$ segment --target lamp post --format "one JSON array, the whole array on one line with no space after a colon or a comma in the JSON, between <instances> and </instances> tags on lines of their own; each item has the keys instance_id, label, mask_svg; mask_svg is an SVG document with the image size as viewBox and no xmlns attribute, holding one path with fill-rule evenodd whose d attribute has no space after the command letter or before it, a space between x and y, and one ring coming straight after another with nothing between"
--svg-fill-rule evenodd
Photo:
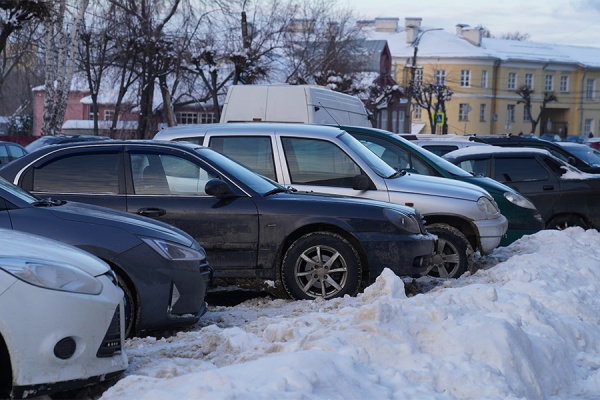
<instances>
[{"instance_id":1,"label":"lamp post","mask_svg":"<svg viewBox=\"0 0 600 400\"><path fill-rule=\"evenodd\" d=\"M443 30L443 28L432 28L417 33L417 35L411 44L414 48L411 66L411 76L409 84L408 97L408 109L410 121L412 124L412 106L413 90L415 83L415 78L417 58L418 49L418 45L422 36L426 33L432 31L439 30ZM413 28L419 29L419 27L414 25L409 25L408 28Z\"/></svg>"}]
</instances>

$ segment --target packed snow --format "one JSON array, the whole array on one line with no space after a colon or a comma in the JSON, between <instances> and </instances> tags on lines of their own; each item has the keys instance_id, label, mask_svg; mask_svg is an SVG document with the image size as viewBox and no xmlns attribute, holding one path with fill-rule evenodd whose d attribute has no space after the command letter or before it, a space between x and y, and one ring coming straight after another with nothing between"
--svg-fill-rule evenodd
<instances>
[{"instance_id":1,"label":"packed snow","mask_svg":"<svg viewBox=\"0 0 600 400\"><path fill-rule=\"evenodd\" d=\"M563 231L548 230L524 237L508 247L496 249L490 256L478 258L479 271L454 280L443 281L425 277L417 280L401 279L388 270L358 296L326 301L297 301L256 297L234 307L212 306L195 328L161 339L150 337L130 339L125 345L131 364L122 378L102 394L102 399L439 399L600 399L600 235L599 231L570 228ZM415 287L428 288L419 294L407 296Z\"/></svg>"}]
</instances>

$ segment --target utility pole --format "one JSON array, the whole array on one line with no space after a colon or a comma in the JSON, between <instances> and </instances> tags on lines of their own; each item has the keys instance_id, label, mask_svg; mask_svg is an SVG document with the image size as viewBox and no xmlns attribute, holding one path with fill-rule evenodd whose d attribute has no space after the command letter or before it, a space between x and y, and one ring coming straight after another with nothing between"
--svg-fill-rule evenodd
<instances>
[{"instance_id":1,"label":"utility pole","mask_svg":"<svg viewBox=\"0 0 600 400\"><path fill-rule=\"evenodd\" d=\"M412 102L414 90L416 70L417 66L417 61L418 47L421 37L426 33L430 31L439 30L443 30L443 28L432 28L419 32L411 44L414 48L411 66L411 76L409 84L408 95L408 114L411 124L412 122ZM407 26L410 28L417 28L419 27L413 26Z\"/></svg>"}]
</instances>

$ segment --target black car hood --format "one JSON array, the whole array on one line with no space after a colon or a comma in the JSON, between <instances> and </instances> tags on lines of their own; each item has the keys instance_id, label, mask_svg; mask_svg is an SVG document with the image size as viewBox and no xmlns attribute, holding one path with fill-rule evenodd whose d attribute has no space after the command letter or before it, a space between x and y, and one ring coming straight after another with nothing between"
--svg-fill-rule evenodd
<instances>
[{"instance_id":1,"label":"black car hood","mask_svg":"<svg viewBox=\"0 0 600 400\"><path fill-rule=\"evenodd\" d=\"M164 239L184 245L188 247L195 247L193 238L189 235L181 230L165 223L148 218L125 212L114 210L108 208L75 202L67 202L58 206L50 206L49 211L55 216L60 219L85 223L108 226L122 229L135 235Z\"/></svg>"}]
</instances>

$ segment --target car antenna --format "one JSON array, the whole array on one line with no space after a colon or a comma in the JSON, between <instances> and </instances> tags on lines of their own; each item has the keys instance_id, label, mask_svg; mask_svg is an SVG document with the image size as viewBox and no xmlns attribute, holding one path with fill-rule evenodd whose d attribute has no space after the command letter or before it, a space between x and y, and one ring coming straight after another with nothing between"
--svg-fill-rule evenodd
<instances>
[{"instance_id":1,"label":"car antenna","mask_svg":"<svg viewBox=\"0 0 600 400\"><path fill-rule=\"evenodd\" d=\"M332 119L337 126L339 127L340 125L335 118L328 110L327 108L323 106L321 102L317 103L323 108ZM317 111L320 109L317 107L315 107L315 111Z\"/></svg>"}]
</instances>

